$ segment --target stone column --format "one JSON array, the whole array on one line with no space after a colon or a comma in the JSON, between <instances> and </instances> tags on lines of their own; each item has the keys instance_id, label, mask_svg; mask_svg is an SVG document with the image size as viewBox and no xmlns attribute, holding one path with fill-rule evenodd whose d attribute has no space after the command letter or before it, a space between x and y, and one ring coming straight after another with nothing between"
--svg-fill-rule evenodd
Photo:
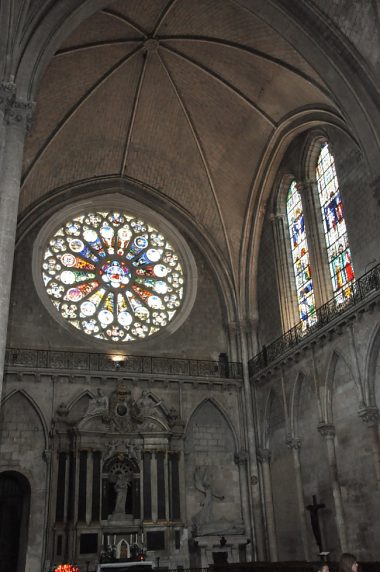
<instances>
[{"instance_id":1,"label":"stone column","mask_svg":"<svg viewBox=\"0 0 380 572\"><path fill-rule=\"evenodd\" d=\"M330 480L332 487L335 509L337 529L342 552L346 552L347 548L346 532L345 525L342 498L341 491L339 482L337 464L335 446L335 428L333 424L322 423L318 426L318 430L324 439L326 443L328 460L330 476Z\"/></svg>"},{"instance_id":2,"label":"stone column","mask_svg":"<svg viewBox=\"0 0 380 572\"><path fill-rule=\"evenodd\" d=\"M165 513L166 519L168 522L170 513L169 504L170 500L169 495L170 495L169 480L169 465L168 452L166 449L165 453L164 464L164 469L165 491Z\"/></svg>"},{"instance_id":3,"label":"stone column","mask_svg":"<svg viewBox=\"0 0 380 572\"><path fill-rule=\"evenodd\" d=\"M0 166L0 266L1 278L0 301L0 403L1 401L5 353L13 265L20 186L25 135L30 122L32 107L30 103L19 100L16 96L15 86L11 84L0 83L0 121L1 127L0 131L3 135L3 144L1 149Z\"/></svg>"},{"instance_id":4,"label":"stone column","mask_svg":"<svg viewBox=\"0 0 380 572\"><path fill-rule=\"evenodd\" d=\"M239 472L239 479L241 499L242 515L243 520L246 533L250 530L249 498L248 492L247 481L247 468L248 456L245 451L241 451L235 455L235 463L237 464ZM251 546L250 543L247 547L247 551L251 551Z\"/></svg>"},{"instance_id":5,"label":"stone column","mask_svg":"<svg viewBox=\"0 0 380 572\"><path fill-rule=\"evenodd\" d=\"M309 560L309 553L307 528L304 498L301 469L300 458L301 439L295 437L289 436L286 441L286 445L292 451L295 475L296 489L298 509L299 514L300 530L305 560Z\"/></svg>"},{"instance_id":6,"label":"stone column","mask_svg":"<svg viewBox=\"0 0 380 572\"><path fill-rule=\"evenodd\" d=\"M268 449L259 449L257 457L258 461L261 463L264 488L264 499L266 515L267 528L269 547L269 555L272 562L278 560L277 547L277 543L275 525L274 507L273 502L271 479L270 469L271 453Z\"/></svg>"},{"instance_id":7,"label":"stone column","mask_svg":"<svg viewBox=\"0 0 380 572\"><path fill-rule=\"evenodd\" d=\"M379 426L379 412L377 406L368 406L359 410L358 413L359 416L369 429L371 434L371 441L373 457L375 468L377 483L378 486L380 486L380 449Z\"/></svg>"},{"instance_id":8,"label":"stone column","mask_svg":"<svg viewBox=\"0 0 380 572\"><path fill-rule=\"evenodd\" d=\"M287 222L284 215L272 215L270 219L272 227L276 268L277 287L283 330L285 332L292 328L300 319L292 285L294 282L294 278L292 274L292 263L289 257L289 239L285 231Z\"/></svg>"},{"instance_id":9,"label":"stone column","mask_svg":"<svg viewBox=\"0 0 380 572\"><path fill-rule=\"evenodd\" d=\"M250 519L252 535L252 539L254 543L254 557L259 560L265 560L266 556L265 551L265 546L260 489L257 476L258 472L256 453L256 445L255 422L252 401L252 394L249 376L248 363L247 331L250 327L249 321L244 321L239 323L235 323L236 330L240 338L241 354L241 358L243 369L243 388L244 402L243 406L244 410L248 447L249 467L248 481L250 486L249 490L250 496ZM230 328L234 327L231 323Z\"/></svg>"},{"instance_id":10,"label":"stone column","mask_svg":"<svg viewBox=\"0 0 380 572\"><path fill-rule=\"evenodd\" d=\"M151 483L152 505L152 521L156 523L158 518L157 499L157 452L154 450L152 450L151 469Z\"/></svg>"},{"instance_id":11,"label":"stone column","mask_svg":"<svg viewBox=\"0 0 380 572\"><path fill-rule=\"evenodd\" d=\"M321 240L323 233L323 227L321 227L321 210L318 198L318 191L316 181L304 181L297 183L297 189L301 196L304 213L310 260L311 271L314 288L315 303L317 308L327 302L333 295L331 279L329 274L328 261L326 251L324 247L324 240Z\"/></svg>"}]
</instances>

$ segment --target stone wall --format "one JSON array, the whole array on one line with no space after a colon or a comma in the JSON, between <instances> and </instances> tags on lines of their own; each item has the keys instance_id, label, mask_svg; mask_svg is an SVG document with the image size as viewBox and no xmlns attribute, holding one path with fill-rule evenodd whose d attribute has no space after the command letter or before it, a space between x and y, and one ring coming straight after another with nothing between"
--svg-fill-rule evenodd
<instances>
[{"instance_id":1,"label":"stone wall","mask_svg":"<svg viewBox=\"0 0 380 572\"><path fill-rule=\"evenodd\" d=\"M378 514L380 509L378 457L379 453L378 400L380 396L379 355L379 306L372 303L370 311L353 313L347 319L338 319L318 335L311 335L301 347L289 352L254 377L252 381L258 410L262 412L258 420L258 431L261 446L269 449L271 456L271 474L276 536L279 559L283 560L306 557L302 555L302 521L307 539L306 556L314 560L318 552L306 507L312 504L312 495L316 495L317 501L326 505L319 513L323 549L330 552L332 560L338 559L340 552L346 550L353 552L361 560L379 560L380 552L376 539L380 533ZM297 497L296 482L298 472L302 488L301 498ZM297 455L300 465L299 471L296 465Z\"/></svg>"}]
</instances>

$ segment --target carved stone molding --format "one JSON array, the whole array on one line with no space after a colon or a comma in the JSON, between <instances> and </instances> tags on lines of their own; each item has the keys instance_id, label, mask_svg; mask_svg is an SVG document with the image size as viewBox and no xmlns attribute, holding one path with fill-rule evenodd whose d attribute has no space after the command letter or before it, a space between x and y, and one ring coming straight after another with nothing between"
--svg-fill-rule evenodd
<instances>
[{"instance_id":1,"label":"carved stone molding","mask_svg":"<svg viewBox=\"0 0 380 572\"><path fill-rule=\"evenodd\" d=\"M257 458L258 462L263 463L267 463L269 464L271 460L271 452L269 449L263 448L259 448L257 454Z\"/></svg>"},{"instance_id":2,"label":"carved stone molding","mask_svg":"<svg viewBox=\"0 0 380 572\"><path fill-rule=\"evenodd\" d=\"M324 423L320 423L318 426L318 430L322 437L326 439L334 439L335 435L335 426L332 424Z\"/></svg>"},{"instance_id":3,"label":"carved stone molding","mask_svg":"<svg viewBox=\"0 0 380 572\"><path fill-rule=\"evenodd\" d=\"M368 427L372 427L376 425L378 425L380 417L378 408L375 406L368 406L363 408L358 411L358 415L362 420L362 421L368 425Z\"/></svg>"},{"instance_id":4,"label":"carved stone molding","mask_svg":"<svg viewBox=\"0 0 380 572\"><path fill-rule=\"evenodd\" d=\"M298 450L301 448L301 444L302 442L300 438L292 436L293 435L288 435L286 438L285 442L288 448L291 449Z\"/></svg>"}]
</instances>

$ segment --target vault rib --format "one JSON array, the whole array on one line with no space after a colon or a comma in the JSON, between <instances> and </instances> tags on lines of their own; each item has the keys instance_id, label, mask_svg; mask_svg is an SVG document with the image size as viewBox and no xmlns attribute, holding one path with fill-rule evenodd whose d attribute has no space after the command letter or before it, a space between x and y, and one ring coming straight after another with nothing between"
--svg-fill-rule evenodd
<instances>
[{"instance_id":1,"label":"vault rib","mask_svg":"<svg viewBox=\"0 0 380 572\"><path fill-rule=\"evenodd\" d=\"M107 15L119 20L124 23L128 25L146 38L148 37L148 32L139 26L129 18L114 11L110 9L105 9L101 10L101 12Z\"/></svg>"},{"instance_id":2,"label":"vault rib","mask_svg":"<svg viewBox=\"0 0 380 572\"><path fill-rule=\"evenodd\" d=\"M157 33L161 25L174 6L177 1L178 0L169 0L169 1L163 10L158 19L156 23L152 32L152 36L154 37Z\"/></svg>"},{"instance_id":3,"label":"vault rib","mask_svg":"<svg viewBox=\"0 0 380 572\"><path fill-rule=\"evenodd\" d=\"M206 173L209 184L217 209L223 231L223 233L225 240L228 254L228 258L231 270L233 273L233 260L227 232L221 209L217 196L215 187L209 166L197 131L194 123L186 106L182 96L167 65L159 52L156 52L163 68L166 73L172 88L186 119L193 137Z\"/></svg>"},{"instance_id":4,"label":"vault rib","mask_svg":"<svg viewBox=\"0 0 380 572\"><path fill-rule=\"evenodd\" d=\"M267 122L274 128L278 125L273 121L271 117L267 114L256 104L250 99L242 92L218 74L206 66L202 64L194 59L184 54L173 48L166 46L161 43L161 47L166 50L172 53L200 70L217 81L222 85L232 92L252 108L256 112Z\"/></svg>"},{"instance_id":5,"label":"vault rib","mask_svg":"<svg viewBox=\"0 0 380 572\"><path fill-rule=\"evenodd\" d=\"M81 45L73 46L69 48L65 48L57 51L53 57L58 57L68 55L82 51L104 47L120 45L128 44L133 43L138 43L142 41L141 37L136 39L116 40L108 40L90 43Z\"/></svg>"},{"instance_id":6,"label":"vault rib","mask_svg":"<svg viewBox=\"0 0 380 572\"><path fill-rule=\"evenodd\" d=\"M293 66L277 58L264 53L259 50L242 45L231 41L205 36L185 36L179 36L160 36L160 42L166 41L175 42L175 41L182 42L196 42L220 45L233 49L244 52L250 55L272 63L300 77L315 87L325 95L330 97L329 91L323 86L311 78L305 73Z\"/></svg>"},{"instance_id":7,"label":"vault rib","mask_svg":"<svg viewBox=\"0 0 380 572\"><path fill-rule=\"evenodd\" d=\"M128 154L132 138L133 130L137 113L138 106L140 99L141 91L149 57L151 53L147 52L146 57L143 62L135 94L131 116L130 123L129 121L128 131L125 143L122 162L121 165L121 176L122 176L126 168Z\"/></svg>"},{"instance_id":8,"label":"vault rib","mask_svg":"<svg viewBox=\"0 0 380 572\"><path fill-rule=\"evenodd\" d=\"M75 114L92 94L102 85L118 70L142 50L142 46L139 46L120 60L105 73L98 81L94 83L86 93L75 103L58 124L39 151L30 166L26 171L22 181L22 186L25 184L35 166L43 156L51 144L62 130L66 124Z\"/></svg>"}]
</instances>

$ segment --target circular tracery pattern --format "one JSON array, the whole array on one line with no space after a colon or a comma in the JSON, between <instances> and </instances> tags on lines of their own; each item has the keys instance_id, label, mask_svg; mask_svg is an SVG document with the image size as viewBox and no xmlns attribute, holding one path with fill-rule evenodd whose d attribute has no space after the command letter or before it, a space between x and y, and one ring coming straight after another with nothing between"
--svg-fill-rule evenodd
<instances>
[{"instance_id":1,"label":"circular tracery pattern","mask_svg":"<svg viewBox=\"0 0 380 572\"><path fill-rule=\"evenodd\" d=\"M121 211L99 211L80 215L69 220L55 232L44 252L42 268L42 275L46 291L50 299L65 320L80 331L99 339L116 342L123 342L146 338L157 332L172 320L182 302L184 280L182 267L176 252L164 236L154 228L140 219Z\"/></svg>"}]
</instances>

